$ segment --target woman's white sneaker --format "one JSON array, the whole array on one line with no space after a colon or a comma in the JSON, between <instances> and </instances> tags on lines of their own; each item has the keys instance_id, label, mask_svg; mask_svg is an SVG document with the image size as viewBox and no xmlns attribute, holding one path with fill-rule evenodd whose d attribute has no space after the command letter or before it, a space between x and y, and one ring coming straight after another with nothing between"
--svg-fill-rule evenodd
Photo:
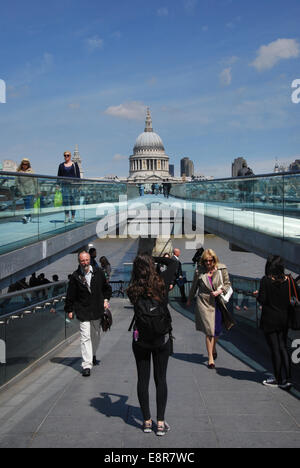
<instances>
[{"instance_id":1,"label":"woman's white sneaker","mask_svg":"<svg viewBox=\"0 0 300 468\"><path fill-rule=\"evenodd\" d=\"M168 423L165 421L163 425L159 424L157 426L157 430L156 435L159 436L164 436L169 430L170 432L170 427Z\"/></svg>"},{"instance_id":2,"label":"woman's white sneaker","mask_svg":"<svg viewBox=\"0 0 300 468\"><path fill-rule=\"evenodd\" d=\"M276 388L278 388L278 383L275 379L271 377L272 378L269 378L263 381L263 385L266 386Z\"/></svg>"}]
</instances>

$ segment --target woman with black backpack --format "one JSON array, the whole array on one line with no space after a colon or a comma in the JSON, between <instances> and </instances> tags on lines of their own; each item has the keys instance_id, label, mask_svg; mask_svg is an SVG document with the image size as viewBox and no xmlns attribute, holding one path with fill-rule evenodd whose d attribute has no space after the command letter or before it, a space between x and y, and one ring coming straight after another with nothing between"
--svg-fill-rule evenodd
<instances>
[{"instance_id":1,"label":"woman with black backpack","mask_svg":"<svg viewBox=\"0 0 300 468\"><path fill-rule=\"evenodd\" d=\"M144 421L143 430L146 433L152 432L152 422L149 401L149 388L151 365L151 357L153 358L154 378L156 387L157 415L157 435L162 436L171 429L165 420L165 414L168 392L166 376L169 357L171 352L171 324L172 320L168 309L166 288L163 280L156 271L152 257L145 254L137 256L134 261L131 279L127 294L134 307L134 317L129 330L133 327L133 351L136 361L138 377L137 390Z\"/></svg>"}]
</instances>

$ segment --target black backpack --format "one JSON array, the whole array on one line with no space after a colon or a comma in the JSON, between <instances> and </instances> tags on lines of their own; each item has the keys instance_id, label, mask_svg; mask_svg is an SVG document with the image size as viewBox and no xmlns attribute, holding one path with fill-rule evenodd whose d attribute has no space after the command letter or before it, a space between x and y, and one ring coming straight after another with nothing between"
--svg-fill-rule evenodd
<instances>
[{"instance_id":1,"label":"black backpack","mask_svg":"<svg viewBox=\"0 0 300 468\"><path fill-rule=\"evenodd\" d=\"M129 328L130 332L134 323L134 329L139 331L139 340L151 342L171 332L172 328L171 323L172 321L170 313L166 304L161 303L149 297L147 298L142 298L136 303L134 308L135 312L133 319Z\"/></svg>"}]
</instances>

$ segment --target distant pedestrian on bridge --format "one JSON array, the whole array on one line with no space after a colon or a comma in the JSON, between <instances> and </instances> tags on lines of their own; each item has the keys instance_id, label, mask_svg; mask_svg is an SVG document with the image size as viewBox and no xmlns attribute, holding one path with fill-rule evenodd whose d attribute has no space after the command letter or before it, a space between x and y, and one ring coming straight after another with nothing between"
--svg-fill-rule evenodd
<instances>
[{"instance_id":1,"label":"distant pedestrian on bridge","mask_svg":"<svg viewBox=\"0 0 300 468\"><path fill-rule=\"evenodd\" d=\"M63 204L65 208L65 223L71 222L75 222L75 215L76 211L73 208L75 204L75 199L78 194L75 194L71 182L64 181L62 184L62 192ZM64 151L64 162L59 165L58 172L58 177L75 178L80 178L80 170L77 162L74 163L71 159L72 156L70 151ZM70 210L71 212L71 219L70 216Z\"/></svg>"},{"instance_id":2,"label":"distant pedestrian on bridge","mask_svg":"<svg viewBox=\"0 0 300 468\"><path fill-rule=\"evenodd\" d=\"M170 191L171 189L171 184L172 183L168 182L168 178L166 182L164 180L163 187L163 191L164 197L169 198Z\"/></svg>"},{"instance_id":3,"label":"distant pedestrian on bridge","mask_svg":"<svg viewBox=\"0 0 300 468\"><path fill-rule=\"evenodd\" d=\"M91 260L90 264L94 269L98 269L100 268L96 260L97 255L97 251L95 247L91 247L88 252L90 256Z\"/></svg>"},{"instance_id":4,"label":"distant pedestrian on bridge","mask_svg":"<svg viewBox=\"0 0 300 468\"><path fill-rule=\"evenodd\" d=\"M101 256L99 260L100 264L100 267L104 273L107 280L109 282L111 277L112 271L111 265L108 260L105 256Z\"/></svg>"},{"instance_id":5,"label":"distant pedestrian on bridge","mask_svg":"<svg viewBox=\"0 0 300 468\"><path fill-rule=\"evenodd\" d=\"M195 312L195 320L196 330L201 331L206 335L206 344L208 355L208 369L215 369L215 361L217 358L217 353L216 346L222 331L223 322L221 309L217 298L222 294L227 294L231 287L228 271L226 266L220 262L215 252L211 249L206 249L203 253L195 273L187 304L188 307L197 293Z\"/></svg>"},{"instance_id":6,"label":"distant pedestrian on bridge","mask_svg":"<svg viewBox=\"0 0 300 468\"><path fill-rule=\"evenodd\" d=\"M162 257L153 257L153 259L157 264L156 272L162 277L165 283L166 287L167 296L170 291L174 288L174 284L176 280L178 268L178 263L176 259L171 258L169 253L166 252Z\"/></svg>"},{"instance_id":7,"label":"distant pedestrian on bridge","mask_svg":"<svg viewBox=\"0 0 300 468\"><path fill-rule=\"evenodd\" d=\"M96 354L100 341L100 332L101 324L104 314L104 309L109 307L108 301L111 296L111 288L107 281L103 272L101 269L94 269L90 264L90 256L86 251L79 253L79 267L71 276L68 287L65 305L65 311L68 315L70 319L74 319L74 312L77 318L80 322L80 335L82 358L82 375L89 378L92 367L97 364Z\"/></svg>"},{"instance_id":8,"label":"distant pedestrian on bridge","mask_svg":"<svg viewBox=\"0 0 300 468\"><path fill-rule=\"evenodd\" d=\"M24 208L25 214L22 219L23 224L27 224L32 221L32 213L34 205L34 199L38 197L38 183L36 178L32 177L21 176L16 178L16 188L17 194L20 194L23 199L24 203ZM18 173L30 174L34 174L31 165L29 158L23 158L17 170Z\"/></svg>"},{"instance_id":9,"label":"distant pedestrian on bridge","mask_svg":"<svg viewBox=\"0 0 300 468\"><path fill-rule=\"evenodd\" d=\"M174 280L174 286L176 283L180 291L181 297L181 302L186 303L187 301L186 295L185 292L185 283L187 282L186 278L183 274L182 267L182 265L179 259L181 252L179 248L174 248L173 250L173 254L172 259L177 261L177 269L176 274Z\"/></svg>"}]
</instances>

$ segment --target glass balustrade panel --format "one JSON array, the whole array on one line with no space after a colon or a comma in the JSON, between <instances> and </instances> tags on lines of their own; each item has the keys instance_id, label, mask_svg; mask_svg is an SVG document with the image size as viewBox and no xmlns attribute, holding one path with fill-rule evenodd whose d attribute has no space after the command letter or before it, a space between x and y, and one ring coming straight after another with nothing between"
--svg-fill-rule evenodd
<instances>
[{"instance_id":1,"label":"glass balustrade panel","mask_svg":"<svg viewBox=\"0 0 300 468\"><path fill-rule=\"evenodd\" d=\"M284 175L284 239L294 243L300 243L300 173L296 174L290 174Z\"/></svg>"},{"instance_id":2,"label":"glass balustrade panel","mask_svg":"<svg viewBox=\"0 0 300 468\"><path fill-rule=\"evenodd\" d=\"M66 294L67 282L59 282L57 283L50 283L46 286L39 286L35 288L24 289L6 294L0 297L0 316L16 311L24 309L30 309L36 304L38 304L46 300L53 301L53 298L62 294ZM8 290L20 288L22 284L22 280L18 282L13 284Z\"/></svg>"},{"instance_id":3,"label":"glass balustrade panel","mask_svg":"<svg viewBox=\"0 0 300 468\"><path fill-rule=\"evenodd\" d=\"M5 379L6 363L5 365L6 359L6 321L0 318L0 386L4 384L5 383Z\"/></svg>"},{"instance_id":4,"label":"glass balustrade panel","mask_svg":"<svg viewBox=\"0 0 300 468\"><path fill-rule=\"evenodd\" d=\"M279 175L279 176L260 177L255 181L254 196L255 204L254 202L255 218L254 227L255 231L265 233L265 234L279 238L284 238L284 233L283 229L284 223L284 177Z\"/></svg>"},{"instance_id":5,"label":"glass balustrade panel","mask_svg":"<svg viewBox=\"0 0 300 468\"><path fill-rule=\"evenodd\" d=\"M39 237L39 211L37 207L39 188L38 179L35 177L19 173L16 175L0 173L0 255L10 250L14 250L37 241Z\"/></svg>"}]
</instances>

